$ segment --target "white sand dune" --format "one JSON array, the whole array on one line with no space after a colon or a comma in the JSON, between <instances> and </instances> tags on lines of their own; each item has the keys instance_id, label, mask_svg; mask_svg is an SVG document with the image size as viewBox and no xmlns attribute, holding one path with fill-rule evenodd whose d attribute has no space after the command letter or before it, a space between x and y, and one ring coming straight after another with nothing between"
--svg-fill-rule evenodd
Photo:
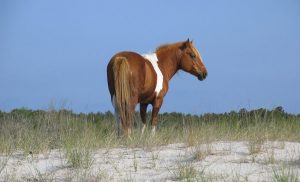
<instances>
[{"instance_id":1,"label":"white sand dune","mask_svg":"<svg viewBox=\"0 0 300 182\"><path fill-rule=\"evenodd\" d=\"M91 164L87 169L70 167L65 157L63 151L57 150L52 150L46 154L26 155L22 152L18 152L8 156L4 155L0 155L0 181L23 180L30 179L45 180L68 181L155 181L179 181L188 178L193 180L222 181L273 181L276 174L279 176L287 176L300 179L300 143L286 142L267 142L263 144L256 151L251 153L251 145L247 142L216 142L209 144L205 144L190 147L180 143L150 149L132 148L124 148L102 149L92 152L91 156L92 160Z\"/></svg>"}]
</instances>

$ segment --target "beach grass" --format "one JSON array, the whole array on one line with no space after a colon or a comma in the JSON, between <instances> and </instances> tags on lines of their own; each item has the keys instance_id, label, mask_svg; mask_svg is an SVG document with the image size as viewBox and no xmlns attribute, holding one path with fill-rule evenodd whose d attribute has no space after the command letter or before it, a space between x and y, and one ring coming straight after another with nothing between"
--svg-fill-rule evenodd
<instances>
[{"instance_id":1,"label":"beach grass","mask_svg":"<svg viewBox=\"0 0 300 182\"><path fill-rule=\"evenodd\" d=\"M272 110L261 109L249 111L244 109L238 112L234 112L219 114L214 114L194 115L178 113L164 113L159 115L160 122L155 136L151 136L151 127L148 127L143 136L141 134L141 123L137 112L135 115L133 132L130 140L125 138L118 138L116 134L116 129L113 115L109 112L103 113L99 113L77 114L67 110L34 111L27 109L17 109L10 112L0 112L0 153L9 154L15 151L22 151L25 153L42 153L54 149L64 149L69 157L82 153L76 149L87 149L83 153L88 152L100 148L110 148L122 146L129 147L141 147L145 149L172 143L184 143L190 146L202 144L208 144L215 141L248 141L248 146L250 153L254 154L260 152L262 144L266 141L294 141L299 142L300 138L300 116L285 113L280 107Z\"/></svg>"}]
</instances>

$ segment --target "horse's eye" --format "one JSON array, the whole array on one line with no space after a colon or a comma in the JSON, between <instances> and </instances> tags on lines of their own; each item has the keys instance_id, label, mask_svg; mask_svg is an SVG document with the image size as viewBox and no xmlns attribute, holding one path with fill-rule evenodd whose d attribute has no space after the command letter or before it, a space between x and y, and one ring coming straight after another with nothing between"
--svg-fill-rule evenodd
<instances>
[{"instance_id":1,"label":"horse's eye","mask_svg":"<svg viewBox=\"0 0 300 182\"><path fill-rule=\"evenodd\" d=\"M192 53L189 54L192 59L195 59L196 57L196 55Z\"/></svg>"}]
</instances>

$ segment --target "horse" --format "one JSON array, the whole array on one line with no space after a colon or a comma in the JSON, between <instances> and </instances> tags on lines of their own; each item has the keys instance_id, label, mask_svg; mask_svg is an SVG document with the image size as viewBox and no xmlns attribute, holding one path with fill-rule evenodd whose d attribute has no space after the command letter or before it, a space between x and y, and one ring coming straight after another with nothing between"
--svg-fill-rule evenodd
<instances>
[{"instance_id":1,"label":"horse","mask_svg":"<svg viewBox=\"0 0 300 182\"><path fill-rule=\"evenodd\" d=\"M196 76L201 81L207 77L207 71L199 52L194 46L192 41L188 40L159 46L154 53L150 54L141 55L135 52L126 51L115 54L110 60L107 66L107 78L109 93L110 91L111 101L115 111L115 117L117 124L117 135L120 136L122 131L125 136L130 136L132 126L133 114L137 104L140 103L140 115L143 125L141 134L143 134L146 127L146 114L148 105L152 104L152 113L151 122L152 128L151 132L153 136L155 133L158 121L158 114L163 102L163 98L167 93L170 80L178 70L182 70Z\"/></svg>"}]
</instances>

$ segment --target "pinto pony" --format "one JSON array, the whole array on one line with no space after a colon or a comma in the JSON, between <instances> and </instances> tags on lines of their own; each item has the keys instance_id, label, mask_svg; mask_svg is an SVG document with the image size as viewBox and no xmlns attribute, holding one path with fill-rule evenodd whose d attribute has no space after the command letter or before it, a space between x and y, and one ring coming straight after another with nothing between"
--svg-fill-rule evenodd
<instances>
[{"instance_id":1,"label":"pinto pony","mask_svg":"<svg viewBox=\"0 0 300 182\"><path fill-rule=\"evenodd\" d=\"M136 105L140 102L140 115L143 123L142 132L143 134L146 127L146 115L147 107L150 103L153 106L151 122L152 126L152 134L155 134L155 130L158 122L158 113L163 102L163 99L168 90L169 81L178 70L183 70L195 76L201 81L205 79L207 75L207 71L203 63L199 52L193 45L192 41L189 40L160 46L156 49L155 53L143 55L133 52L119 52L112 57L107 67L107 78L109 91L111 96L111 100L114 107L118 130L118 137L121 133L121 125L125 136L130 136L131 132L133 115Z\"/></svg>"}]
</instances>

